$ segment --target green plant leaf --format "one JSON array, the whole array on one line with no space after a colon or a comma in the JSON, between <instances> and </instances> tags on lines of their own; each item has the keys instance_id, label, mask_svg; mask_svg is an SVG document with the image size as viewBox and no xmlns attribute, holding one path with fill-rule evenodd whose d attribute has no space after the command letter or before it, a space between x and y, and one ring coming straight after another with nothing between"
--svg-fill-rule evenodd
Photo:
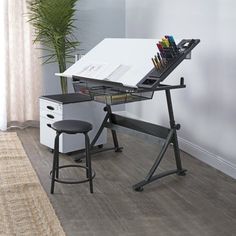
<instances>
[{"instance_id":1,"label":"green plant leaf","mask_svg":"<svg viewBox=\"0 0 236 236\"><path fill-rule=\"evenodd\" d=\"M76 29L74 24L76 20L75 17L76 8L75 7L78 0L28 0L28 11L29 21L35 29L34 43L39 43L43 46L42 50L49 53L42 56L43 59L45 59L43 63L52 63L57 62L59 67L59 72L64 72L67 63L71 63L71 60L74 56L76 50L79 45L79 41L77 41L73 33ZM67 90L67 83L65 83L65 78L61 78L61 84L63 93Z\"/></svg>"}]
</instances>

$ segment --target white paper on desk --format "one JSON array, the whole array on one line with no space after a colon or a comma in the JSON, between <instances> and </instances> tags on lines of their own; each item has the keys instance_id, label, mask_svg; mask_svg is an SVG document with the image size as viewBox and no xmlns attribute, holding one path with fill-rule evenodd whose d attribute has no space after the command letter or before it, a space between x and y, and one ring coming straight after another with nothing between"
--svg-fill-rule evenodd
<instances>
[{"instance_id":1,"label":"white paper on desk","mask_svg":"<svg viewBox=\"0 0 236 236\"><path fill-rule=\"evenodd\" d=\"M77 76L95 79L100 80L108 80L114 82L122 82L120 81L119 81L126 72L130 70L130 66L117 63L112 63L102 62L83 60L85 58L82 58L69 68L63 73L55 73L57 74L55 75L68 77Z\"/></svg>"},{"instance_id":2,"label":"white paper on desk","mask_svg":"<svg viewBox=\"0 0 236 236\"><path fill-rule=\"evenodd\" d=\"M114 81L114 79L119 79L119 77L127 71L127 68L122 70L123 66L118 64L100 63L95 63L97 62L93 63L88 63L81 65L77 68L76 69L73 74L77 76L90 78L102 80L109 80Z\"/></svg>"},{"instance_id":3,"label":"white paper on desk","mask_svg":"<svg viewBox=\"0 0 236 236\"><path fill-rule=\"evenodd\" d=\"M122 83L122 79L121 81L123 75L128 71L130 70L130 66L126 65L120 65L105 79L107 80L115 82L119 82Z\"/></svg>"}]
</instances>

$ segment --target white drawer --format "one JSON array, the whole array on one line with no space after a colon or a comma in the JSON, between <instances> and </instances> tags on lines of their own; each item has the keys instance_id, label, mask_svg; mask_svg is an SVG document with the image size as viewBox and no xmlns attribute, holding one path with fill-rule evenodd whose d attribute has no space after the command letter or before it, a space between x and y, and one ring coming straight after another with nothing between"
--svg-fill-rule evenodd
<instances>
[{"instance_id":1,"label":"white drawer","mask_svg":"<svg viewBox=\"0 0 236 236\"><path fill-rule=\"evenodd\" d=\"M50 111L41 110L40 113L40 120L41 118L46 119L52 122L58 121L63 119L63 117L62 113L58 113Z\"/></svg>"},{"instance_id":2,"label":"white drawer","mask_svg":"<svg viewBox=\"0 0 236 236\"><path fill-rule=\"evenodd\" d=\"M44 118L40 118L40 143L47 146L48 147L52 149L54 148L54 140L56 133L50 126L53 122L53 121Z\"/></svg>"},{"instance_id":3,"label":"white drawer","mask_svg":"<svg viewBox=\"0 0 236 236\"><path fill-rule=\"evenodd\" d=\"M40 110L44 110L46 111L59 113L62 112L62 104L55 102L44 99L40 99Z\"/></svg>"}]
</instances>

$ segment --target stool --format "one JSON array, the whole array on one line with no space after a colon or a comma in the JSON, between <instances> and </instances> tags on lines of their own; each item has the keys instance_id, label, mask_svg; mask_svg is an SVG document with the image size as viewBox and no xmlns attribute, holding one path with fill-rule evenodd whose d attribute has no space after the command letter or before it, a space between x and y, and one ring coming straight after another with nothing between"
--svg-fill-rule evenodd
<instances>
[{"instance_id":1,"label":"stool","mask_svg":"<svg viewBox=\"0 0 236 236\"><path fill-rule=\"evenodd\" d=\"M93 175L92 172L90 153L90 143L88 133L92 128L92 124L89 123L84 121L76 120L61 120L63 121L58 121L52 124L50 127L56 131L56 135L54 145L54 149L53 162L52 171L50 172L51 178L51 194L55 193L54 192L54 188L55 182L57 182L65 184L77 184L87 182L89 182L90 190L91 193L93 193L93 183L92 181L95 176L95 172ZM80 133L84 134L85 138L86 166L78 165L77 164L71 165L67 165L59 166L59 137L62 133L71 134L76 134ZM84 180L76 181L68 181L60 179L59 178L59 169L65 168L69 168L70 167L75 167L82 168L86 170L86 177Z\"/></svg>"}]
</instances>

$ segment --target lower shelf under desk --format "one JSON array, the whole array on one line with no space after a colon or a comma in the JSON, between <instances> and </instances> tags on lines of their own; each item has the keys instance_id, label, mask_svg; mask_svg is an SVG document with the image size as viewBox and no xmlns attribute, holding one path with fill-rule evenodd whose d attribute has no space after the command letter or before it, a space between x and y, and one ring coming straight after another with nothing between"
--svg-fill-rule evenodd
<instances>
[{"instance_id":1,"label":"lower shelf under desk","mask_svg":"<svg viewBox=\"0 0 236 236\"><path fill-rule=\"evenodd\" d=\"M83 94L90 98L90 99L100 103L103 103L109 105L115 105L127 103L143 101L144 100L148 100L152 99L155 92L163 90L168 90L184 88L187 86L184 83L184 78L181 76L179 84L174 85L160 84L156 87L152 89L148 88L133 88L125 87L122 85L115 87L110 86L112 85L107 85L107 81L100 81L95 85L85 78L84 79L78 79L78 82L75 78L73 84L76 94Z\"/></svg>"}]
</instances>

